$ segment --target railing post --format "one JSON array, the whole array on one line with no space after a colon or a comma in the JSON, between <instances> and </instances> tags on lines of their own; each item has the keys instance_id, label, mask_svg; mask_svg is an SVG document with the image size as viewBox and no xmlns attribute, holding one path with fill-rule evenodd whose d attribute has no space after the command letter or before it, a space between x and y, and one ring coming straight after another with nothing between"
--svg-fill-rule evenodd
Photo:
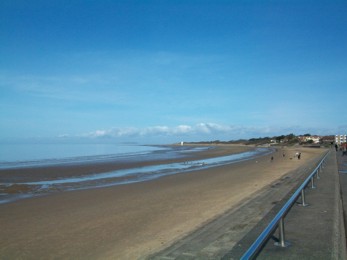
<instances>
[{"instance_id":1,"label":"railing post","mask_svg":"<svg viewBox=\"0 0 347 260\"><path fill-rule=\"evenodd\" d=\"M316 187L314 184L314 176L312 176L311 179L311 189L315 189Z\"/></svg>"},{"instance_id":2,"label":"railing post","mask_svg":"<svg viewBox=\"0 0 347 260\"><path fill-rule=\"evenodd\" d=\"M317 179L321 179L320 178L319 174L321 170L321 165L320 165L317 171L316 176Z\"/></svg>"},{"instance_id":3,"label":"railing post","mask_svg":"<svg viewBox=\"0 0 347 260\"><path fill-rule=\"evenodd\" d=\"M325 157L321 164L321 165L323 169L326 163L326 159Z\"/></svg>"},{"instance_id":4,"label":"railing post","mask_svg":"<svg viewBox=\"0 0 347 260\"><path fill-rule=\"evenodd\" d=\"M298 205L305 207L309 205L309 203L308 205L305 201L305 196L304 187L301 191L301 202L302 200L301 204Z\"/></svg>"},{"instance_id":5,"label":"railing post","mask_svg":"<svg viewBox=\"0 0 347 260\"><path fill-rule=\"evenodd\" d=\"M284 222L284 218L282 217L279 222L278 226L279 232L279 241L274 243L276 244L274 245L282 247L286 247L290 245L290 243L286 242L285 239Z\"/></svg>"}]
</instances>

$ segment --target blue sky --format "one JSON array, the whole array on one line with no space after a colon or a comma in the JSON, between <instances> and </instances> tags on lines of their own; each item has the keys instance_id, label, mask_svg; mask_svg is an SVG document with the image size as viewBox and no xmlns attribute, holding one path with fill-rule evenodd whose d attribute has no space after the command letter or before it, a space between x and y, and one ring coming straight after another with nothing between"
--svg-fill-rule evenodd
<instances>
[{"instance_id":1,"label":"blue sky","mask_svg":"<svg viewBox=\"0 0 347 260\"><path fill-rule=\"evenodd\" d=\"M0 4L0 139L53 138L109 138L122 141L155 141L159 142L213 140L230 140L286 134L334 134L347 131L347 116L345 111L347 88L347 1L341 1L112 1L76 1L39 1L3 0Z\"/></svg>"}]
</instances>

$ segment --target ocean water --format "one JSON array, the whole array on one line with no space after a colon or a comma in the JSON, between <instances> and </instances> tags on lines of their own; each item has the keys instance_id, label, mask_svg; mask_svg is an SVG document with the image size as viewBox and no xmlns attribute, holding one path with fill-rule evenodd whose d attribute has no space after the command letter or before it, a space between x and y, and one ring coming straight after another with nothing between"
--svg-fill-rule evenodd
<instances>
[{"instance_id":1,"label":"ocean water","mask_svg":"<svg viewBox=\"0 0 347 260\"><path fill-rule=\"evenodd\" d=\"M104 162L112 161L113 162L129 162L155 160L173 159L185 157L187 153L202 151L215 148L212 146L188 146L190 145L178 146L148 145L136 144L112 143L15 143L11 144L7 143L3 144L0 143L0 169L48 166L85 163ZM249 157L269 151L265 148L260 148L253 151L231 156L209 159L210 162L219 163L220 160L227 163L233 160L238 160L239 157Z\"/></svg>"},{"instance_id":2,"label":"ocean water","mask_svg":"<svg viewBox=\"0 0 347 260\"><path fill-rule=\"evenodd\" d=\"M135 144L111 143L17 143L7 144L0 144L0 169L21 167L44 166L62 164L82 163L102 161L115 160L127 160L133 157L149 155L149 154L167 150L169 148L162 146L154 146Z\"/></svg>"}]
</instances>

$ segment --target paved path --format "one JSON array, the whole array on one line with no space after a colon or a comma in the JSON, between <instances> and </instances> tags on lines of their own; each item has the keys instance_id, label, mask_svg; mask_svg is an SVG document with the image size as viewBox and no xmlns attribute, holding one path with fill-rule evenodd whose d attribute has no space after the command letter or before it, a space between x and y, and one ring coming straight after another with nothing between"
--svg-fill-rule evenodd
<instances>
[{"instance_id":1,"label":"paved path","mask_svg":"<svg viewBox=\"0 0 347 260\"><path fill-rule=\"evenodd\" d=\"M343 207L343 214L344 218L345 228L347 227L347 156L342 156L342 152L340 151L336 153L337 160L339 173L339 177L341 190L341 195ZM344 233L347 234L347 232Z\"/></svg>"},{"instance_id":2,"label":"paved path","mask_svg":"<svg viewBox=\"0 0 347 260\"><path fill-rule=\"evenodd\" d=\"M313 166L303 166L297 170L288 174L283 178L262 190L256 198L243 201L240 205L207 224L203 227L166 249L149 257L149 259L239 259L249 246L287 200L295 188L312 170ZM320 179L316 181L317 189L306 188L306 201L311 206L305 207L294 206L285 219L285 226L286 238L292 245L285 248L276 247L271 239L257 258L259 259L345 259L345 237L342 205L338 167L343 167L347 170L346 161L342 162L335 160L339 155L332 150L327 159L327 163L320 175ZM341 187L346 188L346 192L342 192L346 197L343 202L347 205L347 173Z\"/></svg>"},{"instance_id":3,"label":"paved path","mask_svg":"<svg viewBox=\"0 0 347 260\"><path fill-rule=\"evenodd\" d=\"M273 241L269 241L257 259L346 259L346 251L345 228L343 217L343 209L340 188L340 182L338 170L338 164L336 159L338 155L332 150L320 175L320 179L316 181L317 189L306 188L306 201L310 205L307 207L299 207L295 205L288 214L285 219L285 229L286 239L291 245L286 248L275 247Z\"/></svg>"}]
</instances>

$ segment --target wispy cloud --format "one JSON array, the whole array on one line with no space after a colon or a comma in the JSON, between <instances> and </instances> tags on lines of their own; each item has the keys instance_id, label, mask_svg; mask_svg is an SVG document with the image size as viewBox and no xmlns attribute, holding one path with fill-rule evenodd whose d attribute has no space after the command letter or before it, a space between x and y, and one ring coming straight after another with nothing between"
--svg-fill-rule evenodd
<instances>
[{"instance_id":1,"label":"wispy cloud","mask_svg":"<svg viewBox=\"0 0 347 260\"><path fill-rule=\"evenodd\" d=\"M328 134L334 130L326 129L306 129L299 126L287 127L273 127L269 126L261 127L229 125L224 125L213 123L200 123L195 125L180 125L171 127L167 126L155 126L143 128L128 127L122 128L115 128L104 130L99 130L79 135L80 137L95 138L116 138L139 137L154 137L158 136L175 137L184 137L196 139L197 138L205 138L205 140L214 140L219 137L224 137L224 140L234 140L242 138L246 138L271 136L294 133L295 135L307 133L318 134Z\"/></svg>"},{"instance_id":2,"label":"wispy cloud","mask_svg":"<svg viewBox=\"0 0 347 260\"><path fill-rule=\"evenodd\" d=\"M175 127L161 126L156 126L141 128L129 127L119 128L115 128L104 130L99 130L79 135L85 137L99 138L100 137L124 137L145 136L168 135L190 134L196 131L193 127L186 125L180 125Z\"/></svg>"},{"instance_id":3,"label":"wispy cloud","mask_svg":"<svg viewBox=\"0 0 347 260\"><path fill-rule=\"evenodd\" d=\"M78 75L80 74L70 75L38 76L30 74L18 75L13 75L0 72L0 86L4 92L4 90L10 90L16 93L16 95L25 95L28 99L33 97L37 98L62 101L91 102L100 102L107 103L122 102L125 98L126 93L118 88L112 87L116 85L117 78L112 76L106 77L100 74Z\"/></svg>"},{"instance_id":4,"label":"wispy cloud","mask_svg":"<svg viewBox=\"0 0 347 260\"><path fill-rule=\"evenodd\" d=\"M153 93L160 91L162 95L181 95L181 90L186 88L186 85L205 77L207 73L211 73L210 63L220 62L221 57L209 55L192 55L170 52L156 51L152 52L134 51L129 50L124 53L112 52L89 52L64 55L61 57L66 65L65 72L52 70L45 73L40 71L22 74L4 70L0 71L0 87L15 90L18 94L23 93L34 97L64 100L86 101L91 100L100 101L104 102L108 100L113 102L121 97L128 102L133 99L145 95L150 98ZM61 64L57 64L54 66L61 66ZM151 91L147 91L150 87ZM186 89L185 93L188 94Z\"/></svg>"}]
</instances>

